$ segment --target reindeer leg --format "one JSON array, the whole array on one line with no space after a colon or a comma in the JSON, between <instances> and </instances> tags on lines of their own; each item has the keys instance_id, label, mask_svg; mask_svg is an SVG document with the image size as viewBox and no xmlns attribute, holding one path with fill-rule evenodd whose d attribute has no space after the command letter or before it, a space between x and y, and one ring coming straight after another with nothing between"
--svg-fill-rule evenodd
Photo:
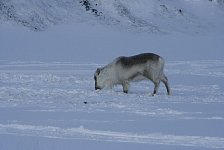
<instances>
[{"instance_id":1,"label":"reindeer leg","mask_svg":"<svg viewBox=\"0 0 224 150\"><path fill-rule=\"evenodd\" d=\"M123 88L123 92L126 93L128 93L129 84L128 81L124 81L122 84Z\"/></svg>"}]
</instances>

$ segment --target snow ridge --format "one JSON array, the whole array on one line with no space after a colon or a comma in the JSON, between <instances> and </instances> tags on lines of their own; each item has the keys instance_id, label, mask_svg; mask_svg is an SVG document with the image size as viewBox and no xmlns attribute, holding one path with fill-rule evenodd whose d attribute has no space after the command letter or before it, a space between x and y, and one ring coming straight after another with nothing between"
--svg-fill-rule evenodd
<instances>
[{"instance_id":1,"label":"snow ridge","mask_svg":"<svg viewBox=\"0 0 224 150\"><path fill-rule=\"evenodd\" d=\"M74 139L95 140L99 141L122 142L139 143L150 144L172 145L196 147L211 148L224 148L224 138L216 137L212 137L190 136L179 136L175 135L153 134L139 134L133 133L115 132L111 131L91 130L87 129L82 126L81 126L77 128L64 128L49 126L35 126L31 125L13 124L0 124L0 134L14 134L22 136L36 136L49 138L70 139Z\"/></svg>"}]
</instances>

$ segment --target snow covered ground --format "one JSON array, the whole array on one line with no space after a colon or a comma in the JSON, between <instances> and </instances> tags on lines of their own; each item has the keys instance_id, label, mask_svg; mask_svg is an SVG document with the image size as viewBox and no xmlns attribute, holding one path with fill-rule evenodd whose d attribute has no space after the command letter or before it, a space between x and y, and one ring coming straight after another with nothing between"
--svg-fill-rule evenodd
<instances>
[{"instance_id":1,"label":"snow covered ground","mask_svg":"<svg viewBox=\"0 0 224 150\"><path fill-rule=\"evenodd\" d=\"M165 87L161 86L158 95L154 97L151 96L152 87L150 83L146 81L138 83L133 83L130 94L124 94L121 87L116 87L112 90L94 91L93 75L95 68L101 66L101 64L90 64L62 63L56 62L52 63L34 62L15 62L1 61L0 70L0 111L1 115L0 122L0 141L2 149L93 149L202 149L224 149L224 134L223 130L224 120L224 93L224 60L211 60L209 61L168 61L166 67L166 71L170 79L173 95L167 97Z\"/></svg>"},{"instance_id":2,"label":"snow covered ground","mask_svg":"<svg viewBox=\"0 0 224 150\"><path fill-rule=\"evenodd\" d=\"M0 5L0 150L47 150L51 149L58 150L89 149L93 150L102 149L132 149L175 150L197 150L224 149L224 46L223 41L224 37L223 18L224 14L222 1L183 0L183 1L148 0L134 1L121 0L117 1L107 1L101 0L91 2L102 2L95 8L103 12L103 16L94 16L91 11L86 12L84 7L79 5L79 1L69 0L64 1L56 0L47 1L43 0L23 0L19 1L13 0L1 0ZM159 93L155 96L150 96L154 85L149 81L144 81L131 84L130 94L124 94L120 86L115 87L111 90L94 91L93 75L97 67L101 67L110 62L115 58L121 55L128 56L145 52L154 52L164 57L166 61L165 72L169 79L173 95L167 97L164 85L160 84ZM179 9L181 9L183 14L180 14ZM37 28L39 32L35 32Z\"/></svg>"}]
</instances>

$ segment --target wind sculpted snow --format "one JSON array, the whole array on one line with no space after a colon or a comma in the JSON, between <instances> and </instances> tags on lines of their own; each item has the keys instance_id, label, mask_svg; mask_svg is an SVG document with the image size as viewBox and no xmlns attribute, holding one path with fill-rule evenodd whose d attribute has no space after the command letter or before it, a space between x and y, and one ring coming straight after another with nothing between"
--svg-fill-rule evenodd
<instances>
[{"instance_id":1,"label":"wind sculpted snow","mask_svg":"<svg viewBox=\"0 0 224 150\"><path fill-rule=\"evenodd\" d=\"M0 149L7 150L63 150L86 149L96 150L100 149L115 150L121 149L170 150L199 150L224 149L224 134L223 130L224 122L224 57L223 2L219 0L184 0L180 1L174 0L88 0L88 4L81 0L0 0ZM117 86L110 90L95 91L93 75L96 69L103 66L119 56L129 56L147 52L158 53L166 60L165 71L170 81L173 96L167 96L165 88L161 83L158 95L152 97L151 93L153 86L150 81L131 83L130 94L123 94L122 87Z\"/></svg>"},{"instance_id":2,"label":"wind sculpted snow","mask_svg":"<svg viewBox=\"0 0 224 150\"><path fill-rule=\"evenodd\" d=\"M82 64L54 62L50 63L38 62L15 62L1 61L0 70L0 104L1 108L0 131L1 145L7 149L16 149L16 145L20 144L23 148L27 149L33 146L32 142L28 143L17 138L13 140L14 148L5 137L10 136L15 137L20 136L25 137L29 137L35 141L40 141L38 147L46 146L48 147L52 146L50 140L60 140L70 141L68 149L72 149L75 145L72 141L82 140L97 141L98 144L93 144L93 149L97 149L103 143L114 143L112 147L120 149L124 148L135 149L132 144L142 145L144 150L153 145L155 149L165 148L166 149L220 149L224 148L224 136L221 130L224 124L223 105L224 107L223 94L224 62L220 60L194 61L190 62L182 61L173 61L167 62L167 67L166 71L171 81L171 85L173 92L173 96L167 96L165 90L160 90L158 96L152 97L150 93L152 87L150 82L132 83L130 94L124 94L119 86L111 90L94 91L93 74L96 68L104 64ZM41 142L44 138L46 142L44 144ZM80 144L78 148L83 148ZM185 70L180 73L179 70Z\"/></svg>"}]
</instances>

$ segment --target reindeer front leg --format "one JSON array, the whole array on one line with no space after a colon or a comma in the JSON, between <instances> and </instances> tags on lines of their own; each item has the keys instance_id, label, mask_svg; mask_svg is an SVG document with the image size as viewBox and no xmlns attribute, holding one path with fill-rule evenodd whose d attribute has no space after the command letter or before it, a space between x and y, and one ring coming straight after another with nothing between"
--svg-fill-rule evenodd
<instances>
[{"instance_id":1,"label":"reindeer front leg","mask_svg":"<svg viewBox=\"0 0 224 150\"><path fill-rule=\"evenodd\" d=\"M129 83L128 81L124 81L122 84L123 90L124 93L128 93Z\"/></svg>"}]
</instances>

